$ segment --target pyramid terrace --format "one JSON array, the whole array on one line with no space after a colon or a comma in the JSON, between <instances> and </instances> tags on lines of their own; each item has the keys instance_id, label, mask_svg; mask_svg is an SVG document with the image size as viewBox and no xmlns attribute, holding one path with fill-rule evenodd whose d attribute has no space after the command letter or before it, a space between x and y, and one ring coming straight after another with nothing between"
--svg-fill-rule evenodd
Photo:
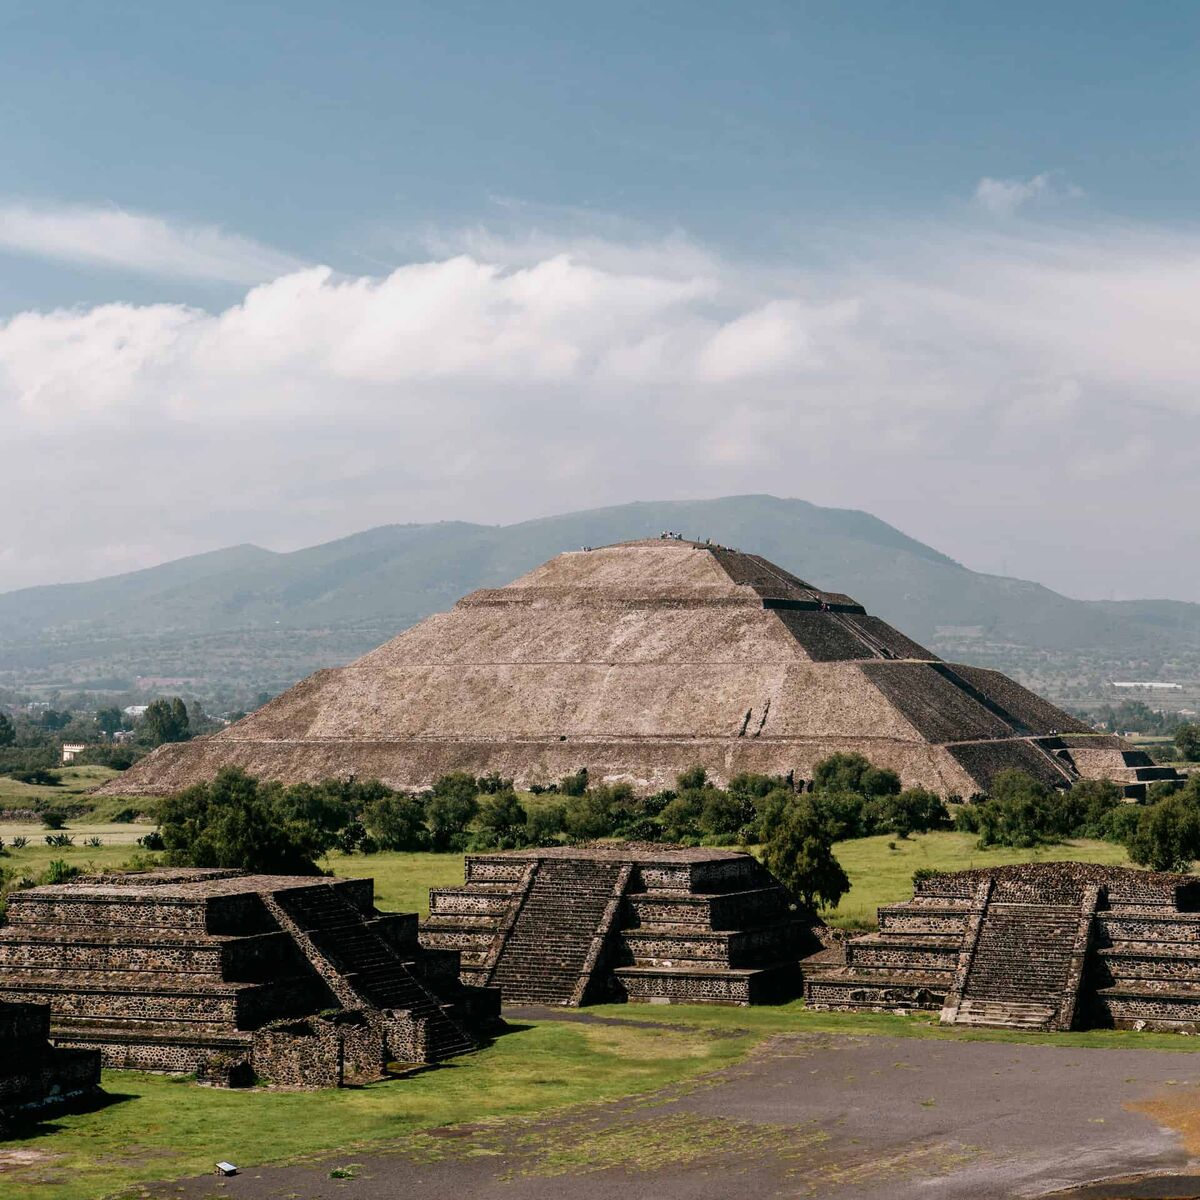
<instances>
[{"instance_id":1,"label":"pyramid terrace","mask_svg":"<svg viewBox=\"0 0 1200 1200\"><path fill-rule=\"evenodd\" d=\"M579 1004L625 1000L638 1002L747 1004L788 999L800 992L799 958L818 948L813 917L792 911L787 893L751 855L732 851L631 845L558 848L466 856L464 887L433 890L430 916L421 929L424 945L461 952L463 980L478 986L500 985L506 1003Z\"/></svg>"},{"instance_id":2,"label":"pyramid terrace","mask_svg":"<svg viewBox=\"0 0 1200 1200\"><path fill-rule=\"evenodd\" d=\"M236 871L189 869L90 878L18 892L9 897L8 924L0 929L0 1000L46 1005L55 1045L97 1051L108 1068L196 1072L208 1082L234 1084L260 1079L295 1086L328 1086L383 1076L392 1060L410 1064L435 1061L476 1048L478 1026L498 1010L497 996L461 986L457 953L425 950L418 944L415 914L380 914L373 906L373 881L254 875Z\"/></svg>"}]
</instances>

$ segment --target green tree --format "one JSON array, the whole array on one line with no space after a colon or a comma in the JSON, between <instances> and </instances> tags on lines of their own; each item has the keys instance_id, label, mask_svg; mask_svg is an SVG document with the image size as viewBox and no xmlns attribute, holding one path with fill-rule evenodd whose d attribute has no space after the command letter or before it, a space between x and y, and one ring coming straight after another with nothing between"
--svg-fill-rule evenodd
<instances>
[{"instance_id":1,"label":"green tree","mask_svg":"<svg viewBox=\"0 0 1200 1200\"><path fill-rule=\"evenodd\" d=\"M1143 810L1124 843L1132 861L1157 871L1189 871L1195 858L1200 857L1200 815L1189 797L1180 795L1166 799Z\"/></svg>"},{"instance_id":2,"label":"green tree","mask_svg":"<svg viewBox=\"0 0 1200 1200\"><path fill-rule=\"evenodd\" d=\"M819 762L814 766L813 791L834 791L853 792L866 796L877 797L897 794L901 789L901 781L896 772L882 768L876 768L862 754L838 752Z\"/></svg>"},{"instance_id":3,"label":"green tree","mask_svg":"<svg viewBox=\"0 0 1200 1200\"><path fill-rule=\"evenodd\" d=\"M120 709L114 706L109 706L98 709L95 715L96 724L101 732L109 736L122 728L123 718Z\"/></svg>"},{"instance_id":4,"label":"green tree","mask_svg":"<svg viewBox=\"0 0 1200 1200\"><path fill-rule=\"evenodd\" d=\"M415 851L428 848L425 801L420 797L392 793L369 801L362 809L361 819L365 827L381 849L397 851Z\"/></svg>"},{"instance_id":5,"label":"green tree","mask_svg":"<svg viewBox=\"0 0 1200 1200\"><path fill-rule=\"evenodd\" d=\"M783 813L781 819L775 822L765 843L763 859L765 865L780 882L801 900L806 907L834 906L850 888L850 881L832 851L832 840L824 820L809 796L799 796Z\"/></svg>"},{"instance_id":6,"label":"green tree","mask_svg":"<svg viewBox=\"0 0 1200 1200\"><path fill-rule=\"evenodd\" d=\"M6 747L14 744L16 740L16 732L15 725L6 713L0 711L0 747Z\"/></svg>"},{"instance_id":7,"label":"green tree","mask_svg":"<svg viewBox=\"0 0 1200 1200\"><path fill-rule=\"evenodd\" d=\"M458 771L439 778L434 784L425 806L432 850L440 852L465 849L467 841L467 828L478 812L477 787L475 777Z\"/></svg>"},{"instance_id":8,"label":"green tree","mask_svg":"<svg viewBox=\"0 0 1200 1200\"><path fill-rule=\"evenodd\" d=\"M225 768L210 782L197 785L162 801L159 810L161 836L172 865L236 868L267 873L316 874L315 860L337 843L337 830L321 825L319 815L305 800L287 796L279 784L264 784L237 768Z\"/></svg>"},{"instance_id":9,"label":"green tree","mask_svg":"<svg viewBox=\"0 0 1200 1200\"><path fill-rule=\"evenodd\" d=\"M517 849L527 844L528 814L513 790L509 789L489 795L482 801L476 821L476 832L471 844L478 849Z\"/></svg>"},{"instance_id":10,"label":"green tree","mask_svg":"<svg viewBox=\"0 0 1200 1200\"><path fill-rule=\"evenodd\" d=\"M1175 735L1175 745L1180 758L1189 762L1200 762L1200 723L1190 723L1180 726Z\"/></svg>"},{"instance_id":11,"label":"green tree","mask_svg":"<svg viewBox=\"0 0 1200 1200\"><path fill-rule=\"evenodd\" d=\"M188 712L182 698L176 697L169 701L161 698L150 703L143 715L139 732L139 740L152 747L189 740L190 735Z\"/></svg>"},{"instance_id":12,"label":"green tree","mask_svg":"<svg viewBox=\"0 0 1200 1200\"><path fill-rule=\"evenodd\" d=\"M925 832L943 825L948 819L948 814L940 798L934 793L924 788L913 787L882 798L880 802L882 824L901 838L907 838L912 832Z\"/></svg>"},{"instance_id":13,"label":"green tree","mask_svg":"<svg viewBox=\"0 0 1200 1200\"><path fill-rule=\"evenodd\" d=\"M558 804L543 804L529 809L528 813L525 838L528 845L535 846L545 846L557 844L560 840L559 835L563 832L565 823L565 806Z\"/></svg>"}]
</instances>

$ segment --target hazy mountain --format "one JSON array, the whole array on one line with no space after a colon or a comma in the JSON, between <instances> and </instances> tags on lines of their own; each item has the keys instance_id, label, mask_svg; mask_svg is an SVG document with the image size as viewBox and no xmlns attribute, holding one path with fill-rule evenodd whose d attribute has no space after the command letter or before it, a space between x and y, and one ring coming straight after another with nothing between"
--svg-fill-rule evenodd
<instances>
[{"instance_id":1,"label":"hazy mountain","mask_svg":"<svg viewBox=\"0 0 1200 1200\"><path fill-rule=\"evenodd\" d=\"M288 554L243 545L93 582L32 588L0 595L0 678L11 683L69 684L92 677L149 675L195 679L197 691L216 685L279 688L319 664L344 661L477 587L502 584L560 551L674 530L762 554L818 585L850 593L873 611L940 652L1002 666L1066 696L1069 680L1126 667L1193 678L1200 655L1200 605L1168 601L1088 602L1069 599L1033 582L975 573L869 514L765 496L740 496L707 501L636 503L503 526L446 523L386 526Z\"/></svg>"}]
</instances>

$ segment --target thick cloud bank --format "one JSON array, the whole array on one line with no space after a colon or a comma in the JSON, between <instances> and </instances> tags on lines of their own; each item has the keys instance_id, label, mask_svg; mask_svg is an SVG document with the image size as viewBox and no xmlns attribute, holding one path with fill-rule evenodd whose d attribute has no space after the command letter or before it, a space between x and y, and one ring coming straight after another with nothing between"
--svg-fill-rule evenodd
<instances>
[{"instance_id":1,"label":"thick cloud bank","mask_svg":"<svg viewBox=\"0 0 1200 1200\"><path fill-rule=\"evenodd\" d=\"M325 268L296 269L250 289L241 303L217 314L171 304L20 313L0 325L0 413L10 520L0 555L0 588L100 574L245 539L292 547L381 522L457 517L496 522L622 500L764 491L868 509L977 567L1030 575L1080 595L1165 594L1200 599L1196 482L1200 471L1200 236L1122 229L987 232L966 228L876 230L871 237L822 239L818 267L731 262L685 242L505 247L403 266L385 277L345 278Z\"/></svg>"}]
</instances>

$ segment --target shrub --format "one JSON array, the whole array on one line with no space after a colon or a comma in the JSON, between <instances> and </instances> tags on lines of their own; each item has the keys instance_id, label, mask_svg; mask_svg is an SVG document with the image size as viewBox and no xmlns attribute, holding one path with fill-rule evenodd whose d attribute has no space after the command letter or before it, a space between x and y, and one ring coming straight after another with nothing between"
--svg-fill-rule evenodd
<instances>
[{"instance_id":1,"label":"shrub","mask_svg":"<svg viewBox=\"0 0 1200 1200\"><path fill-rule=\"evenodd\" d=\"M487 796L480 806L476 824L476 831L471 844L473 849L517 849L527 844L528 815L515 793L510 789Z\"/></svg>"},{"instance_id":2,"label":"shrub","mask_svg":"<svg viewBox=\"0 0 1200 1200\"><path fill-rule=\"evenodd\" d=\"M338 829L321 823L322 803L307 804L305 796L288 795L278 784L264 784L237 768L225 768L210 782L197 785L163 801L160 810L161 834L171 864L206 867L232 867L267 873L315 874L315 859L335 845ZM149 848L145 837L141 845Z\"/></svg>"},{"instance_id":3,"label":"shrub","mask_svg":"<svg viewBox=\"0 0 1200 1200\"><path fill-rule=\"evenodd\" d=\"M166 847L166 843L161 833L156 830L152 830L143 836L137 839L137 845L148 851L163 851Z\"/></svg>"},{"instance_id":4,"label":"shrub","mask_svg":"<svg viewBox=\"0 0 1200 1200\"><path fill-rule=\"evenodd\" d=\"M60 858L50 862L40 878L40 882L44 885L53 885L65 883L79 874L79 868L70 865Z\"/></svg>"},{"instance_id":5,"label":"shrub","mask_svg":"<svg viewBox=\"0 0 1200 1200\"><path fill-rule=\"evenodd\" d=\"M565 806L561 804L547 804L528 809L525 836L527 844L533 846L545 846L557 844L564 829L565 817Z\"/></svg>"},{"instance_id":6,"label":"shrub","mask_svg":"<svg viewBox=\"0 0 1200 1200\"><path fill-rule=\"evenodd\" d=\"M764 848L763 862L783 885L799 897L806 907L834 906L850 888L850 881L832 851L832 841L825 823L816 807L808 796L801 796L784 811L780 820L774 823Z\"/></svg>"},{"instance_id":7,"label":"shrub","mask_svg":"<svg viewBox=\"0 0 1200 1200\"><path fill-rule=\"evenodd\" d=\"M562 794L568 796L581 796L588 790L588 768L584 767L573 774L567 775L562 778L557 786L557 790Z\"/></svg>"},{"instance_id":8,"label":"shrub","mask_svg":"<svg viewBox=\"0 0 1200 1200\"><path fill-rule=\"evenodd\" d=\"M64 828L67 822L67 817L65 813L60 810L54 809L46 809L40 813L40 821L45 828L53 830L60 830Z\"/></svg>"},{"instance_id":9,"label":"shrub","mask_svg":"<svg viewBox=\"0 0 1200 1200\"><path fill-rule=\"evenodd\" d=\"M40 786L60 786L62 782L61 775L57 772L47 768L39 767L16 769L9 772L11 778L22 783Z\"/></svg>"},{"instance_id":10,"label":"shrub","mask_svg":"<svg viewBox=\"0 0 1200 1200\"><path fill-rule=\"evenodd\" d=\"M1181 726L1175 733L1175 745L1180 758L1189 762L1200 762L1200 723L1190 723Z\"/></svg>"},{"instance_id":11,"label":"shrub","mask_svg":"<svg viewBox=\"0 0 1200 1200\"><path fill-rule=\"evenodd\" d=\"M478 811L476 781L473 776L460 772L443 776L435 782L425 806L429 830L430 848L436 851L463 850L467 842L467 828Z\"/></svg>"},{"instance_id":12,"label":"shrub","mask_svg":"<svg viewBox=\"0 0 1200 1200\"><path fill-rule=\"evenodd\" d=\"M1189 871L1193 861L1200 856L1200 816L1195 805L1187 797L1171 797L1143 810L1125 843L1132 862L1160 871Z\"/></svg>"},{"instance_id":13,"label":"shrub","mask_svg":"<svg viewBox=\"0 0 1200 1200\"><path fill-rule=\"evenodd\" d=\"M413 851L425 849L430 841L425 825L426 805L422 797L392 794L371 800L362 811L362 823L380 848L398 851Z\"/></svg>"}]
</instances>

